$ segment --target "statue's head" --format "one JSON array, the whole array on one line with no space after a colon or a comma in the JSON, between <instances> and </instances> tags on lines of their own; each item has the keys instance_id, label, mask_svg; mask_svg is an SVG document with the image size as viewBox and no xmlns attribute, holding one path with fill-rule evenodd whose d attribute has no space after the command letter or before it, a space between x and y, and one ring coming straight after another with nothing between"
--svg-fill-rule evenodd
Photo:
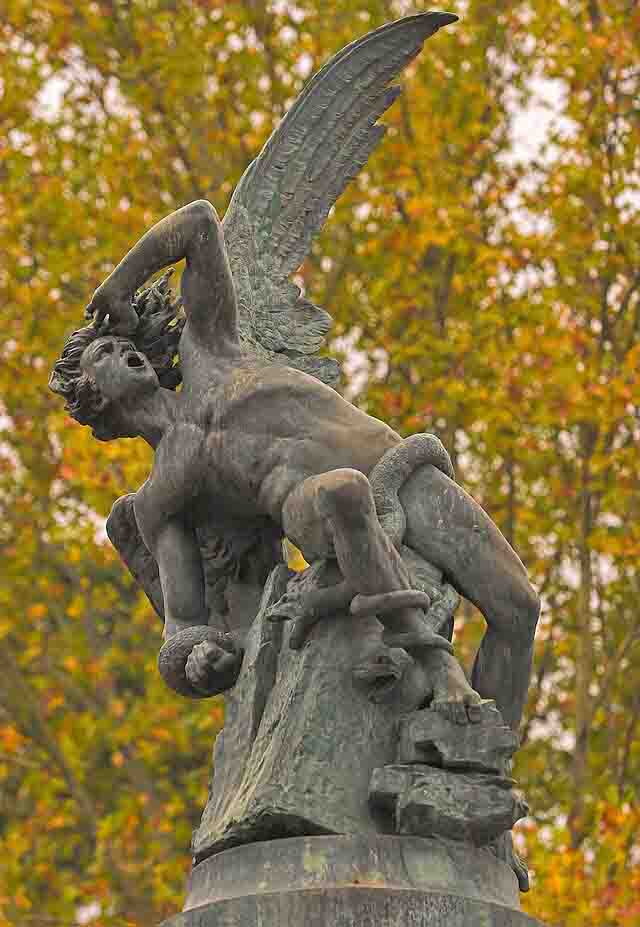
<instances>
[{"instance_id":1,"label":"statue's head","mask_svg":"<svg viewBox=\"0 0 640 927\"><path fill-rule=\"evenodd\" d=\"M49 380L50 389L64 397L66 410L79 422L91 426L93 435L100 440L137 436L135 417L136 403L160 387L175 389L182 379L176 360L179 339L185 322L178 315L180 305L168 286L169 273L139 292L133 303L140 322L131 339L110 334L92 324L72 333L66 342Z\"/></svg>"},{"instance_id":2,"label":"statue's head","mask_svg":"<svg viewBox=\"0 0 640 927\"><path fill-rule=\"evenodd\" d=\"M83 350L80 360L80 368L104 403L117 402L129 404L160 388L158 376L154 368L143 353L137 351L133 342L123 337L111 336L103 336L91 341Z\"/></svg>"}]
</instances>

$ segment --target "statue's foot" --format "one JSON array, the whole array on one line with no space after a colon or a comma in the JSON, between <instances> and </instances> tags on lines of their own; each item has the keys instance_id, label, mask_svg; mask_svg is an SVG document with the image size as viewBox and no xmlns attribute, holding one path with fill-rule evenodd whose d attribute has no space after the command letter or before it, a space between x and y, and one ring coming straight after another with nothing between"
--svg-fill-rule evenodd
<instances>
[{"instance_id":1,"label":"statue's foot","mask_svg":"<svg viewBox=\"0 0 640 927\"><path fill-rule=\"evenodd\" d=\"M354 679L369 688L369 698L374 702L383 702L393 697L395 691L403 677L408 666L413 662L407 652L400 648L390 648L381 643L379 646L371 648L367 655L357 663L353 670Z\"/></svg>"},{"instance_id":2,"label":"statue's foot","mask_svg":"<svg viewBox=\"0 0 640 927\"><path fill-rule=\"evenodd\" d=\"M472 691L465 693L458 698L451 698L434 700L430 707L438 712L453 723L464 725L468 723L479 723L482 719L482 713L480 707L482 700L478 694Z\"/></svg>"},{"instance_id":3,"label":"statue's foot","mask_svg":"<svg viewBox=\"0 0 640 927\"><path fill-rule=\"evenodd\" d=\"M450 641L435 632L426 625L418 631L402 632L385 632L383 636L384 642L390 647L400 647L416 656L419 661L425 649L431 649L442 650L449 654L453 654L453 647Z\"/></svg>"},{"instance_id":4,"label":"statue's foot","mask_svg":"<svg viewBox=\"0 0 640 927\"><path fill-rule=\"evenodd\" d=\"M466 678L462 669L455 659L449 658L446 666L441 667L435 678L433 696L430 707L451 722L456 724L479 723L482 719L482 698L470 685Z\"/></svg>"},{"instance_id":5,"label":"statue's foot","mask_svg":"<svg viewBox=\"0 0 640 927\"><path fill-rule=\"evenodd\" d=\"M351 600L350 611L356 617L380 616L407 608L418 608L427 611L431 604L431 597L426 593L420 590L408 589L370 595L358 594Z\"/></svg>"},{"instance_id":6,"label":"statue's foot","mask_svg":"<svg viewBox=\"0 0 640 927\"><path fill-rule=\"evenodd\" d=\"M289 647L295 651L302 647L314 626L324 617L332 614L344 612L352 598L353 592L344 581L329 586L312 587L301 593L299 589L288 591L268 609L266 616L269 621L276 622L292 621L292 627L289 639Z\"/></svg>"},{"instance_id":7,"label":"statue's foot","mask_svg":"<svg viewBox=\"0 0 640 927\"><path fill-rule=\"evenodd\" d=\"M311 609L305 607L305 600L296 589L292 592L287 592L267 610L266 616L269 621L274 623L291 622L291 629L289 637L289 645L292 650L299 650L303 645L309 633L319 619L319 615Z\"/></svg>"},{"instance_id":8,"label":"statue's foot","mask_svg":"<svg viewBox=\"0 0 640 927\"><path fill-rule=\"evenodd\" d=\"M357 594L351 602L350 610L353 615L360 618L376 615L384 622L384 616L389 614L414 611L414 616L419 616L421 612L428 612L431 605L431 598L426 592L413 589L406 589L371 595ZM411 624L403 624L411 630L401 631L394 630L384 632L384 642L391 647L398 647L411 652L427 648L441 649L453 653L453 648L449 641L438 633L425 621L414 617ZM396 627L402 627L402 623L396 622Z\"/></svg>"}]
</instances>

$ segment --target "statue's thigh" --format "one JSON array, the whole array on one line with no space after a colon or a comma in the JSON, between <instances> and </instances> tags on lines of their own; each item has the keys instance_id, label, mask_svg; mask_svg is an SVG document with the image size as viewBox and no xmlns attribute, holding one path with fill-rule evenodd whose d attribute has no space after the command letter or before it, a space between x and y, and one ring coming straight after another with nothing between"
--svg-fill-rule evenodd
<instances>
[{"instance_id":1,"label":"statue's thigh","mask_svg":"<svg viewBox=\"0 0 640 927\"><path fill-rule=\"evenodd\" d=\"M301 482L288 496L282 509L282 524L285 534L301 551L307 562L334 556L332 538L327 526L326 519L320 514L318 500L319 490L324 486L326 474L310 477Z\"/></svg>"},{"instance_id":2,"label":"statue's thigh","mask_svg":"<svg viewBox=\"0 0 640 927\"><path fill-rule=\"evenodd\" d=\"M462 489L433 467L427 466L415 471L400 491L400 499L407 517L407 527L404 543L441 570L457 591L476 605L491 625L509 633L522 624L527 626L526 635L530 636L538 615L539 603L520 560L497 527L477 503Z\"/></svg>"}]
</instances>

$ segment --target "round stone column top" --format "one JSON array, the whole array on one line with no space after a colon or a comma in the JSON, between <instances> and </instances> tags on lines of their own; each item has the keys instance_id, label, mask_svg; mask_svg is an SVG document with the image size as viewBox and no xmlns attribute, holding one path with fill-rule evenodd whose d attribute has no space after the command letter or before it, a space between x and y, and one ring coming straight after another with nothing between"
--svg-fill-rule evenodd
<instances>
[{"instance_id":1,"label":"round stone column top","mask_svg":"<svg viewBox=\"0 0 640 927\"><path fill-rule=\"evenodd\" d=\"M195 865L190 876L184 912L203 905L245 896L343 888L357 888L444 893L519 909L518 885L513 871L488 850L448 840L402 836L362 835L330 835L287 838L242 845L219 853Z\"/></svg>"}]
</instances>

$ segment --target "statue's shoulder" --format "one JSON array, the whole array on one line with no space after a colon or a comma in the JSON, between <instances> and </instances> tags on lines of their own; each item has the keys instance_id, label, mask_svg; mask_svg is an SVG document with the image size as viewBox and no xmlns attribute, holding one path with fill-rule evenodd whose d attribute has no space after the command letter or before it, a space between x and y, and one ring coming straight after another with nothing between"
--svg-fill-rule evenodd
<instances>
[{"instance_id":1,"label":"statue's shoulder","mask_svg":"<svg viewBox=\"0 0 640 927\"><path fill-rule=\"evenodd\" d=\"M281 394L293 394L297 392L326 391L335 392L316 378L302 371L283 364L250 358L246 358L229 372L221 385L224 393L230 400L270 394L279 398Z\"/></svg>"}]
</instances>

